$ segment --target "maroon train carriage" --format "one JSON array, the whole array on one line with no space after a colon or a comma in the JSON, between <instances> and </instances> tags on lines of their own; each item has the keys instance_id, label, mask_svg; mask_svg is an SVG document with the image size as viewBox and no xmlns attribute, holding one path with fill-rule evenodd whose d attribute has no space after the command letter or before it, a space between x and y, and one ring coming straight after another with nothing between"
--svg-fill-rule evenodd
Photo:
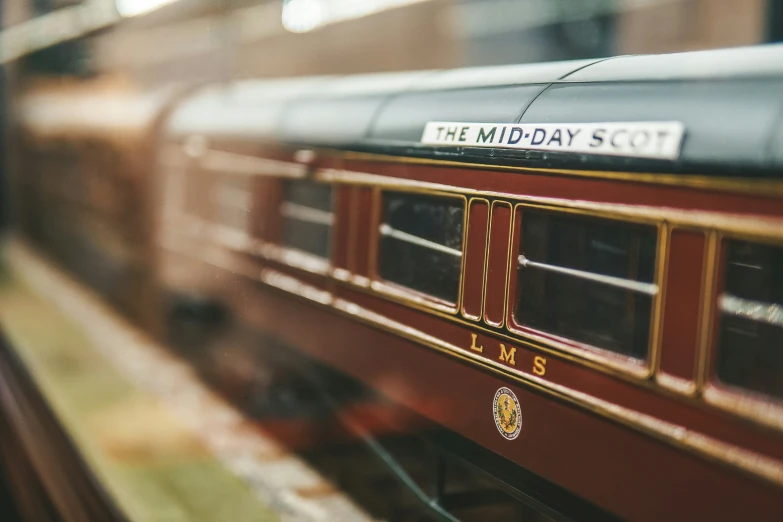
<instances>
[{"instance_id":1,"label":"maroon train carriage","mask_svg":"<svg viewBox=\"0 0 783 522\"><path fill-rule=\"evenodd\" d=\"M16 184L16 201L22 230L38 247L138 324L150 327L157 321L155 304L153 235L154 223L151 177L155 159L156 126L165 115L165 109L185 89L181 87L144 91L118 78L107 77L83 81L42 82L29 88L21 101L17 129L21 168Z\"/></svg>"},{"instance_id":2,"label":"maroon train carriage","mask_svg":"<svg viewBox=\"0 0 783 522\"><path fill-rule=\"evenodd\" d=\"M88 283L100 274L84 270L84 261L106 256L100 267L118 267L120 285L91 285L111 300L125 302L128 290L147 289L140 309L159 321L166 313L165 294L209 322L223 305L250 327L363 384L446 430L443 442L555 519L618 518L635 520L779 520L783 518L783 71L783 46L449 71L245 82L201 88L179 101L157 97L127 125L128 110L104 117L63 107L87 107L97 87L85 85L80 103L54 104L30 98L22 117L31 150L20 192L25 232Z\"/></svg>"},{"instance_id":3,"label":"maroon train carriage","mask_svg":"<svg viewBox=\"0 0 783 522\"><path fill-rule=\"evenodd\" d=\"M162 282L183 294L203 282L246 321L512 463L616 516L636 520L779 520L783 515L783 165L783 46L468 70L244 84L201 90L175 109L161 139L160 178L165 186L160 234Z\"/></svg>"}]
</instances>

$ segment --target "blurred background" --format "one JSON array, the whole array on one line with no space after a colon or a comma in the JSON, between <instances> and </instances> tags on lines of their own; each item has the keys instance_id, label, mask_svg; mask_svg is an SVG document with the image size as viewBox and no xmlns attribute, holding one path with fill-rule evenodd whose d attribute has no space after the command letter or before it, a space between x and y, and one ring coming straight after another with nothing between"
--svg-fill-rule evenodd
<instances>
[{"instance_id":1,"label":"blurred background","mask_svg":"<svg viewBox=\"0 0 783 522\"><path fill-rule=\"evenodd\" d=\"M348 73L508 64L642 53L660 53L748 45L783 39L783 2L776 0L83 0L2 0L2 62L15 61L10 73L12 81L50 76L84 77L113 74L155 84L187 80Z\"/></svg>"},{"instance_id":2,"label":"blurred background","mask_svg":"<svg viewBox=\"0 0 783 522\"><path fill-rule=\"evenodd\" d=\"M620 54L661 53L758 44L783 40L783 0L46 0L3 0L0 4L0 121L7 122L12 101L28 89L66 82L126 83L142 89L170 84L247 78L352 73L509 64L610 56ZM10 159L5 153L2 170L8 172ZM9 214L5 203L2 214Z\"/></svg>"}]
</instances>

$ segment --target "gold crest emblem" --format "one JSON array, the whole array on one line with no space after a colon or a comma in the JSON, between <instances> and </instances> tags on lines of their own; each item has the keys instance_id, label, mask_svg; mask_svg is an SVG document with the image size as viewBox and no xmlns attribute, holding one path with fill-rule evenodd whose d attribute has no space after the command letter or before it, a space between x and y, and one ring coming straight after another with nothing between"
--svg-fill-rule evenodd
<instances>
[{"instance_id":1,"label":"gold crest emblem","mask_svg":"<svg viewBox=\"0 0 783 522\"><path fill-rule=\"evenodd\" d=\"M510 389L503 387L496 392L493 403L493 410L496 427L502 436L509 440L516 439L521 430L521 412L518 400L516 396Z\"/></svg>"}]
</instances>

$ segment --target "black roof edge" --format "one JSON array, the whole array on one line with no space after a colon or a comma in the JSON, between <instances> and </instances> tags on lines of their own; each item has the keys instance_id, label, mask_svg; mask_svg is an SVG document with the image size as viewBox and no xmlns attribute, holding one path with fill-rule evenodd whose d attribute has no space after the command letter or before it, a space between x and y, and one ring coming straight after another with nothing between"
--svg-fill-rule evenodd
<instances>
[{"instance_id":1,"label":"black roof edge","mask_svg":"<svg viewBox=\"0 0 783 522\"><path fill-rule=\"evenodd\" d=\"M547 169L567 171L600 171L620 173L668 174L688 176L700 176L731 179L762 180L780 180L781 167L754 166L738 163L724 163L714 164L703 162L638 158L531 150L461 147L433 147L412 145L408 143L362 142L327 148L344 153L352 152L405 159L446 162L463 164L465 168L514 168ZM290 145L306 147L315 145L291 142Z\"/></svg>"}]
</instances>

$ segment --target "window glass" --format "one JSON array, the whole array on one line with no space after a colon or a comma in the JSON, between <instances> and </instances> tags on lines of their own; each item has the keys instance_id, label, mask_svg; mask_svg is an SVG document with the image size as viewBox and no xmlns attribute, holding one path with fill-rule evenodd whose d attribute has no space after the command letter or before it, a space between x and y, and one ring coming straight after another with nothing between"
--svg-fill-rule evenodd
<instances>
[{"instance_id":1,"label":"window glass","mask_svg":"<svg viewBox=\"0 0 783 522\"><path fill-rule=\"evenodd\" d=\"M720 319L717 368L718 376L725 383L783 398L783 248L742 241L726 241L725 256L725 282L724 293L719 298Z\"/></svg>"},{"instance_id":2,"label":"window glass","mask_svg":"<svg viewBox=\"0 0 783 522\"><path fill-rule=\"evenodd\" d=\"M284 188L284 197L280 209L283 220L283 245L324 258L329 258L331 249L331 230L334 219L332 211L332 189L331 185L309 181L287 181Z\"/></svg>"},{"instance_id":3,"label":"window glass","mask_svg":"<svg viewBox=\"0 0 783 522\"><path fill-rule=\"evenodd\" d=\"M383 279L451 303L458 301L463 242L464 201L460 198L407 193L385 192L383 196L383 221L380 228L379 274Z\"/></svg>"},{"instance_id":4,"label":"window glass","mask_svg":"<svg viewBox=\"0 0 783 522\"><path fill-rule=\"evenodd\" d=\"M219 181L213 193L217 222L228 227L247 233L249 232L250 214L252 202L252 179L245 176L224 176Z\"/></svg>"},{"instance_id":5,"label":"window glass","mask_svg":"<svg viewBox=\"0 0 783 522\"><path fill-rule=\"evenodd\" d=\"M648 350L652 305L657 288L654 282L657 231L656 227L555 212L528 210L523 213L520 254L518 260L518 292L515 316L517 323L531 328L641 359L646 357Z\"/></svg>"}]
</instances>

